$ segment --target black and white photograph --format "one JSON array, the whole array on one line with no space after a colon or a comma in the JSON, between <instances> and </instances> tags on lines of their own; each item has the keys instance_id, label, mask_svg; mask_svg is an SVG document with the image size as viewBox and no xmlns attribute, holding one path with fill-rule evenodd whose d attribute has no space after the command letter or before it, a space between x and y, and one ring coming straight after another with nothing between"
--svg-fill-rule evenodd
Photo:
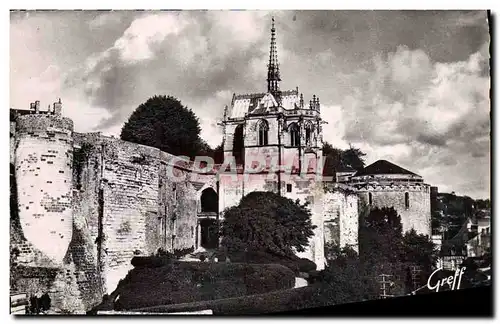
<instances>
[{"instance_id":1,"label":"black and white photograph","mask_svg":"<svg viewBox=\"0 0 500 324\"><path fill-rule=\"evenodd\" d=\"M83 315L89 316L329 314L358 316L378 310L386 315L415 316L440 311L456 314L492 316L492 168L491 141L492 81L492 10L368 10L359 10L34 10L9 10L10 220L10 316ZM415 306L414 302L431 304L436 306Z\"/></svg>"}]
</instances>

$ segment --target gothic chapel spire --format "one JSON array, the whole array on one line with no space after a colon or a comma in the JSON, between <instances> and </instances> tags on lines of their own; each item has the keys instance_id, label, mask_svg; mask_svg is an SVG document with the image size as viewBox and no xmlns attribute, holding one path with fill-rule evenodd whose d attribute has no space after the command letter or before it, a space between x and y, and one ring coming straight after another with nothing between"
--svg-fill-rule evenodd
<instances>
[{"instance_id":1,"label":"gothic chapel spire","mask_svg":"<svg viewBox=\"0 0 500 324\"><path fill-rule=\"evenodd\" d=\"M272 17L271 37L270 52L268 68L268 74L267 78L268 88L268 92L272 94L275 98L279 105L281 103L281 93L279 89L279 81L281 81L279 69L279 65L277 56L276 41L276 31L274 23L274 17Z\"/></svg>"}]
</instances>

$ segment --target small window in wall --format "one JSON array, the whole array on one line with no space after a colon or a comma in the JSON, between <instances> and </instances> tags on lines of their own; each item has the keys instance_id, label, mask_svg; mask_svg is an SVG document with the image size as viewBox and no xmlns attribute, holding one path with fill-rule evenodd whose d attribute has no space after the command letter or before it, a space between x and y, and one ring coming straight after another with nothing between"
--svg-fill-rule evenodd
<instances>
[{"instance_id":1,"label":"small window in wall","mask_svg":"<svg viewBox=\"0 0 500 324\"><path fill-rule=\"evenodd\" d=\"M410 207L409 194L407 191L405 194L405 208L408 209Z\"/></svg>"},{"instance_id":2,"label":"small window in wall","mask_svg":"<svg viewBox=\"0 0 500 324\"><path fill-rule=\"evenodd\" d=\"M369 201L369 205L372 205L372 193L369 193L368 196Z\"/></svg>"},{"instance_id":3,"label":"small window in wall","mask_svg":"<svg viewBox=\"0 0 500 324\"><path fill-rule=\"evenodd\" d=\"M292 192L292 184L287 184L286 186L287 192L290 192L288 193Z\"/></svg>"}]
</instances>

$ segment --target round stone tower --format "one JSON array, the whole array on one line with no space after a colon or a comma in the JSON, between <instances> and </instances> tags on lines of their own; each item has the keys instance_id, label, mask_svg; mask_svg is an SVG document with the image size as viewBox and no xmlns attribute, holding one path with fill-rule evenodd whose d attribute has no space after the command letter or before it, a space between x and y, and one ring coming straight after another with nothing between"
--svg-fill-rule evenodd
<instances>
[{"instance_id":1,"label":"round stone tower","mask_svg":"<svg viewBox=\"0 0 500 324\"><path fill-rule=\"evenodd\" d=\"M72 172L73 142L72 138L73 126L73 120L61 116L61 103L55 103L53 111L39 111L39 101L32 105L30 113L17 117L16 124L15 163L18 197L19 216L23 232L26 239L55 262L62 263L72 237Z\"/></svg>"},{"instance_id":2,"label":"round stone tower","mask_svg":"<svg viewBox=\"0 0 500 324\"><path fill-rule=\"evenodd\" d=\"M358 194L359 200L366 213L374 207L393 207L401 217L403 233L413 228L419 234L431 236L431 217L430 194L430 185L425 183L421 176L385 160L379 160L357 172L351 177L348 183L356 189Z\"/></svg>"}]
</instances>

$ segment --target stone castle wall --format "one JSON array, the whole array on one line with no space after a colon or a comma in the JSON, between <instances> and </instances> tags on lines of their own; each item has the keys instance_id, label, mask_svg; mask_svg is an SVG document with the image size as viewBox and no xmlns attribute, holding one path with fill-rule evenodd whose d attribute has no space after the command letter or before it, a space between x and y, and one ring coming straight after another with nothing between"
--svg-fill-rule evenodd
<instances>
[{"instance_id":1,"label":"stone castle wall","mask_svg":"<svg viewBox=\"0 0 500 324\"><path fill-rule=\"evenodd\" d=\"M20 248L21 254L17 259L22 266L41 270L28 272L33 276L25 279L21 272L14 281L21 287L36 287L36 282L44 282L37 291L50 293L56 309L64 311L70 308L80 312L89 309L100 302L103 294L112 292L131 267L130 261L136 255L151 255L161 248L167 251L184 250L196 247L197 213L201 211L200 196L204 188L212 187L219 194L219 217L225 208L237 205L243 196L253 191L277 191L280 179L282 196L310 204L315 234L305 252L298 254L317 263L319 270L324 268L324 228L325 206L333 203L342 206L342 217L348 217L339 224L339 237L342 244L357 245L353 229L356 211L347 207L352 197L337 193L324 192L323 184L315 178L306 180L296 175L258 174L197 174L188 164L169 154L153 148L103 136L99 133L72 133L72 124L69 119L51 115L19 116L14 135L16 176L19 183L18 193L22 198L24 191L32 192L31 196L19 200L20 211L33 200L36 190L49 190L51 183L40 183L38 179L66 184L55 191L49 191L51 196L59 194L67 200L56 199L51 203L63 202L66 212L59 222L71 225L56 232L67 238L65 252L55 261L51 260L36 237L31 238L22 230L11 245ZM254 148L256 154L270 157L277 155L277 149ZM43 174L43 179L28 173L43 169L50 177ZM53 269L53 279L46 281L43 277L47 269ZM19 219L24 220L34 216L23 213ZM36 198L44 207L43 195ZM41 161L48 164L38 166Z\"/></svg>"},{"instance_id":2,"label":"stone castle wall","mask_svg":"<svg viewBox=\"0 0 500 324\"><path fill-rule=\"evenodd\" d=\"M403 232L408 231L414 227L417 233L427 235L431 238L431 217L430 194L430 187L426 185L419 186L403 185L396 189L392 189L380 186L374 186L359 190L358 194L361 204L367 211L371 208L376 207L394 207L401 217ZM406 191L409 195L409 208L405 207L405 195ZM369 204L369 193L372 193L372 205Z\"/></svg>"},{"instance_id":3,"label":"stone castle wall","mask_svg":"<svg viewBox=\"0 0 500 324\"><path fill-rule=\"evenodd\" d=\"M11 251L17 250L16 266L11 269L11 286L15 289L38 295L48 292L53 302L54 309L60 312L84 312L100 302L104 293L112 292L131 267L130 261L134 255L151 255L161 248L168 251L194 248L198 192L190 182L190 170L172 165L172 156L157 149L102 136L98 133L81 134L72 132L72 121L61 116L32 114L18 117L11 141L17 186L19 214L18 226L11 225ZM170 176L173 170L186 174L182 180ZM48 225L39 227L39 219L46 221ZM28 228L37 224L37 232ZM46 279L47 272L55 274ZM52 251L58 246L57 255ZM209 178L198 177L203 181ZM49 229L45 234L44 227Z\"/></svg>"},{"instance_id":4,"label":"stone castle wall","mask_svg":"<svg viewBox=\"0 0 500 324\"><path fill-rule=\"evenodd\" d=\"M196 225L196 190L189 181L188 170L172 167L173 157L157 149L112 138L79 135L80 150L85 147L86 152L81 154L84 161L80 170L76 171L82 185L79 193L82 198L77 201L78 210L89 225L89 232L96 242L94 254L99 261L105 292L112 292L118 283L131 268L130 260L136 255L150 255L155 253L161 248L166 251L182 250L194 247L194 229Z\"/></svg>"},{"instance_id":5,"label":"stone castle wall","mask_svg":"<svg viewBox=\"0 0 500 324\"><path fill-rule=\"evenodd\" d=\"M339 184L329 184L326 189L326 193L323 202L323 218L325 222L325 243L333 243L343 247L350 247L358 252L358 230L359 226L358 205L358 198L355 192Z\"/></svg>"},{"instance_id":6,"label":"stone castle wall","mask_svg":"<svg viewBox=\"0 0 500 324\"><path fill-rule=\"evenodd\" d=\"M107 139L102 141L103 149L102 153L103 169L101 183L103 206L102 216L101 259L103 276L106 280L105 285L107 292L113 292L120 279L124 278L128 271L132 268L130 261L134 255L142 255L154 252L147 244L147 236L146 225L151 219L155 220L158 215L158 193L159 161L151 157L156 149L117 140Z\"/></svg>"}]
</instances>

